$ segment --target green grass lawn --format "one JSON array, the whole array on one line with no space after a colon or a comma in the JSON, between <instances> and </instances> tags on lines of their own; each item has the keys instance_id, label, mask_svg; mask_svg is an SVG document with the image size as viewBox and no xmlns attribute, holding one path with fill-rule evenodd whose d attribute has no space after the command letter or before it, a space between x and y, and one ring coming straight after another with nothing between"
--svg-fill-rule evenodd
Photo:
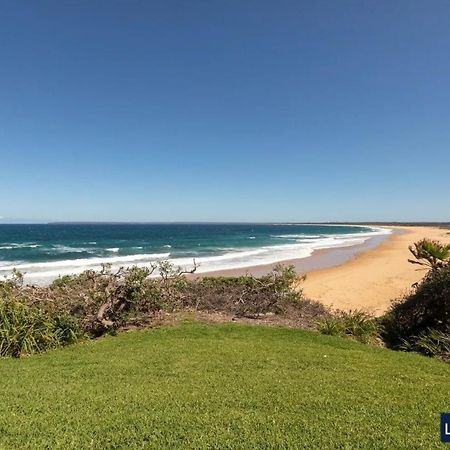
<instances>
[{"instance_id":1,"label":"green grass lawn","mask_svg":"<svg viewBox=\"0 0 450 450\"><path fill-rule=\"evenodd\" d=\"M213 326L197 323L186 323L181 326L126 333L26 358L0 360L1 399L0 404L0 448L99 448L381 448L439 448L439 413L450 410L450 365L412 354L400 353L358 344L347 340L299 330L230 324Z\"/></svg>"}]
</instances>

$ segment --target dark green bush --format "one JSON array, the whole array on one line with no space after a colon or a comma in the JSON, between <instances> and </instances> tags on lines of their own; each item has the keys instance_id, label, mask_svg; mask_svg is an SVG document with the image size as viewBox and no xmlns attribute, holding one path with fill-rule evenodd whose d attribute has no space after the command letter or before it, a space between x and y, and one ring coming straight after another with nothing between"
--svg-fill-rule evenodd
<instances>
[{"instance_id":1,"label":"dark green bush","mask_svg":"<svg viewBox=\"0 0 450 450\"><path fill-rule=\"evenodd\" d=\"M382 328L382 337L391 348L403 348L408 344L414 346L418 337L430 334L430 332L450 333L450 266L446 265L442 269L430 271L421 282L414 288L412 292L393 304L391 308L380 320Z\"/></svg>"}]
</instances>

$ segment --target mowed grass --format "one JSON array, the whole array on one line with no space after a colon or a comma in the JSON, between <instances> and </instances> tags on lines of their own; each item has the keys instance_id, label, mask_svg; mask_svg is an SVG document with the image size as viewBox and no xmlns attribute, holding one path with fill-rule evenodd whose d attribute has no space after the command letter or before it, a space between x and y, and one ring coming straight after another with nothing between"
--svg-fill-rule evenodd
<instances>
[{"instance_id":1,"label":"mowed grass","mask_svg":"<svg viewBox=\"0 0 450 450\"><path fill-rule=\"evenodd\" d=\"M126 333L26 358L0 360L1 399L0 404L0 448L102 449L117 448L369 448L439 448L439 413L450 410L450 365L412 354L400 353L358 344L347 340L294 329L248 326L233 324L215 326L189 322L179 326Z\"/></svg>"}]
</instances>

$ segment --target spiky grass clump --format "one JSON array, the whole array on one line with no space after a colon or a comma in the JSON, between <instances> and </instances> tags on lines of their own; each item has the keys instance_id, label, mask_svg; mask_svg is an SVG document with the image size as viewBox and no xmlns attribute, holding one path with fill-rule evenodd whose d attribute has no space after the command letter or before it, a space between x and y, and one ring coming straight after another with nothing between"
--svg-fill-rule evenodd
<instances>
[{"instance_id":1,"label":"spiky grass clump","mask_svg":"<svg viewBox=\"0 0 450 450\"><path fill-rule=\"evenodd\" d=\"M318 330L323 334L350 338L363 343L373 343L377 342L379 329L376 320L371 315L359 310L346 312L340 311L333 316L318 322Z\"/></svg>"},{"instance_id":2,"label":"spiky grass clump","mask_svg":"<svg viewBox=\"0 0 450 450\"><path fill-rule=\"evenodd\" d=\"M29 306L14 299L7 299L0 302L0 356L9 356L18 357L25 354L39 353L48 349L58 347L72 343L78 340L81 335L80 327L76 321L68 316L60 315L50 315L43 311L35 307Z\"/></svg>"},{"instance_id":3,"label":"spiky grass clump","mask_svg":"<svg viewBox=\"0 0 450 450\"><path fill-rule=\"evenodd\" d=\"M409 341L405 340L401 349L408 351L413 351L417 352L446 361L450 361L450 332L444 332L437 330L428 330L421 333Z\"/></svg>"}]
</instances>

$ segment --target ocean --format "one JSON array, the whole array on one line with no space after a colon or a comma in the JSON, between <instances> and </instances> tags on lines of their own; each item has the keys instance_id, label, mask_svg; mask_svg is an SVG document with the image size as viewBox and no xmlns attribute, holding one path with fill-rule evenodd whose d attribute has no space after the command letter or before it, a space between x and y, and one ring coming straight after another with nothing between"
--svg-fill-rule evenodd
<instances>
[{"instance_id":1,"label":"ocean","mask_svg":"<svg viewBox=\"0 0 450 450\"><path fill-rule=\"evenodd\" d=\"M389 230L373 227L350 225L297 224L136 224L0 224L0 277L9 276L14 268L24 273L26 282L42 284L50 281L61 275L80 273L87 269L100 269L102 263L110 263L113 267L144 266L159 260L168 260L179 267L191 268L194 258L198 266L197 273L219 270L249 267L308 257L317 249L352 246L363 243L372 237L387 234Z\"/></svg>"}]
</instances>

